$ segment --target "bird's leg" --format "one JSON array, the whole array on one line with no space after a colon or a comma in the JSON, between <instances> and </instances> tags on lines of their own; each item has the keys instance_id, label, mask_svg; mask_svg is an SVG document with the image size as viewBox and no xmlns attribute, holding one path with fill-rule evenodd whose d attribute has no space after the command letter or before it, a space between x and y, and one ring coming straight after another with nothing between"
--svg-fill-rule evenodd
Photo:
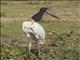
<instances>
[{"instance_id":1,"label":"bird's leg","mask_svg":"<svg viewBox=\"0 0 80 60\"><path fill-rule=\"evenodd\" d=\"M40 47L38 43L38 55L40 58Z\"/></svg>"},{"instance_id":2,"label":"bird's leg","mask_svg":"<svg viewBox=\"0 0 80 60\"><path fill-rule=\"evenodd\" d=\"M38 59L41 60L41 56L40 47L39 41L37 46L38 54Z\"/></svg>"},{"instance_id":3,"label":"bird's leg","mask_svg":"<svg viewBox=\"0 0 80 60\"><path fill-rule=\"evenodd\" d=\"M30 54L31 48L31 44L30 42L28 47L29 51L29 56Z\"/></svg>"},{"instance_id":4,"label":"bird's leg","mask_svg":"<svg viewBox=\"0 0 80 60\"><path fill-rule=\"evenodd\" d=\"M28 56L30 60L30 56L31 46L31 41L29 39L28 44Z\"/></svg>"}]
</instances>

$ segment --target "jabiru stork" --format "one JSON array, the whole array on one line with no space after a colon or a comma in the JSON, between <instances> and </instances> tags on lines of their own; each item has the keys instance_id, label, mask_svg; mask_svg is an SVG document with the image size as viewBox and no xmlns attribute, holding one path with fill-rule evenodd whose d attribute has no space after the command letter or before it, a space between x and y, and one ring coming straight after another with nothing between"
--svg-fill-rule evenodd
<instances>
[{"instance_id":1,"label":"jabiru stork","mask_svg":"<svg viewBox=\"0 0 80 60\"><path fill-rule=\"evenodd\" d=\"M45 43L45 32L44 28L37 22L41 21L41 19L45 12L46 13L49 15L58 19L60 19L60 18L56 16L57 15L51 13L48 8L44 7L41 7L43 8L39 8L41 9L35 14L30 18L32 19L27 19L27 20L23 22L22 26L23 30L26 34L28 38L32 38L32 35L34 35L37 40L36 39L38 50L38 55L40 55L40 45L46 44ZM29 40L28 49L29 49L29 53L30 53L32 44L31 41L32 40ZM34 40L34 39L33 38L33 40Z\"/></svg>"}]
</instances>

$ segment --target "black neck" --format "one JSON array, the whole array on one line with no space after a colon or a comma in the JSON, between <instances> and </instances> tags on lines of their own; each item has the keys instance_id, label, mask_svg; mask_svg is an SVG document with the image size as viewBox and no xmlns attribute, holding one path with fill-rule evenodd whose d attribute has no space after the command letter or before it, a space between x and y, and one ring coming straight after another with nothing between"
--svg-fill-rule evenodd
<instances>
[{"instance_id":1,"label":"black neck","mask_svg":"<svg viewBox=\"0 0 80 60\"><path fill-rule=\"evenodd\" d=\"M43 11L39 11L38 13L32 16L32 19L36 21L36 22L40 21L44 13Z\"/></svg>"}]
</instances>

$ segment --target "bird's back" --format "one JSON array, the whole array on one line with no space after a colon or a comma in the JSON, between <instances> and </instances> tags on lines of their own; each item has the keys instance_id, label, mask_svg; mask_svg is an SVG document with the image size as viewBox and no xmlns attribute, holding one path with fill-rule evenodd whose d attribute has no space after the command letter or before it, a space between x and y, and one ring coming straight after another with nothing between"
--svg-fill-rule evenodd
<instances>
[{"instance_id":1,"label":"bird's back","mask_svg":"<svg viewBox=\"0 0 80 60\"><path fill-rule=\"evenodd\" d=\"M25 21L24 20L23 25L22 27L24 32L27 33L31 33L35 34L39 36L43 39L45 39L45 32L43 27L39 24L35 22L29 21Z\"/></svg>"}]
</instances>

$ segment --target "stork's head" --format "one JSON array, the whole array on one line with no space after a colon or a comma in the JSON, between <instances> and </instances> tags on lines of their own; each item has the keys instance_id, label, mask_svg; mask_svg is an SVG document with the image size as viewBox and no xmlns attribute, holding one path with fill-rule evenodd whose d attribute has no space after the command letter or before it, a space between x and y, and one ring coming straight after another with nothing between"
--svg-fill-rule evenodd
<instances>
[{"instance_id":1,"label":"stork's head","mask_svg":"<svg viewBox=\"0 0 80 60\"><path fill-rule=\"evenodd\" d=\"M55 14L50 11L49 10L48 8L44 7L43 6L40 10L41 12L46 13L49 15L58 19L61 19L55 15Z\"/></svg>"},{"instance_id":2,"label":"stork's head","mask_svg":"<svg viewBox=\"0 0 80 60\"><path fill-rule=\"evenodd\" d=\"M32 16L32 19L36 21L36 22L40 21L44 13L48 13L47 14L58 19L61 19L54 14L50 12L48 8L44 7L43 7L41 8L40 8L39 12L38 12Z\"/></svg>"},{"instance_id":3,"label":"stork's head","mask_svg":"<svg viewBox=\"0 0 80 60\"><path fill-rule=\"evenodd\" d=\"M41 13L42 12L46 12L47 9L48 11L48 8L44 7L40 8Z\"/></svg>"}]
</instances>

